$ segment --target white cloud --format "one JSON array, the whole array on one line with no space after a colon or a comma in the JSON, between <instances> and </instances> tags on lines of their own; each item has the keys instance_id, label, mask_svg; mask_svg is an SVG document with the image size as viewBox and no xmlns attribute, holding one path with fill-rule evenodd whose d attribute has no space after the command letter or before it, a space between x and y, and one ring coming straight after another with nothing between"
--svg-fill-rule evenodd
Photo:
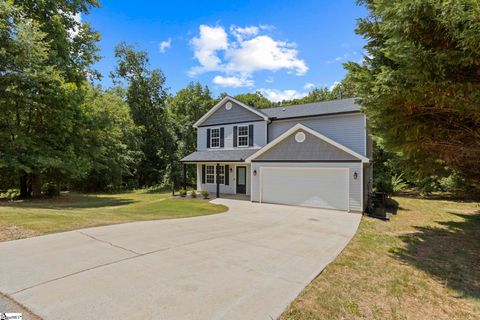
<instances>
[{"instance_id":1,"label":"white cloud","mask_svg":"<svg viewBox=\"0 0 480 320\"><path fill-rule=\"evenodd\" d=\"M172 38L167 39L169 40L163 41L159 44L159 49L160 53L164 53L166 50L167 49L171 47L172 40L170 39Z\"/></svg>"},{"instance_id":2,"label":"white cloud","mask_svg":"<svg viewBox=\"0 0 480 320\"><path fill-rule=\"evenodd\" d=\"M330 91L332 91L336 86L340 84L340 82L338 81L334 81L334 82L329 88Z\"/></svg>"},{"instance_id":3,"label":"white cloud","mask_svg":"<svg viewBox=\"0 0 480 320\"><path fill-rule=\"evenodd\" d=\"M316 87L315 84L311 83L306 83L303 88L306 90L311 90L315 88Z\"/></svg>"},{"instance_id":4,"label":"white cloud","mask_svg":"<svg viewBox=\"0 0 480 320\"><path fill-rule=\"evenodd\" d=\"M259 90L266 98L273 102L279 102L284 100L299 99L304 97L309 94L306 92L299 92L296 90L291 89L287 90L267 89L263 88Z\"/></svg>"},{"instance_id":5,"label":"white cloud","mask_svg":"<svg viewBox=\"0 0 480 320\"><path fill-rule=\"evenodd\" d=\"M306 63L297 57L299 53L294 43L283 41L278 41L267 35L260 34L262 31L271 30L273 27L264 25L258 26L250 26L240 27L232 25L229 30L229 35L222 26L217 26L213 27L206 25L200 25L199 30L199 36L193 38L190 42L194 51L194 57L198 60L199 65L192 68L188 73L192 76L213 71L224 73L226 75L221 79L232 78L241 78L244 84L250 84L245 80L250 80L253 74L258 71L276 71L284 69L288 72L293 72L297 75L304 75L308 70Z\"/></svg>"},{"instance_id":6,"label":"white cloud","mask_svg":"<svg viewBox=\"0 0 480 320\"><path fill-rule=\"evenodd\" d=\"M193 46L195 58L199 61L201 67L197 67L191 70L192 75L198 74L207 71L212 71L220 69L221 60L216 51L228 49L228 43L227 34L223 28L224 27L212 27L205 25L201 25L199 29L200 33L199 37L194 37L191 41L191 45Z\"/></svg>"},{"instance_id":7,"label":"white cloud","mask_svg":"<svg viewBox=\"0 0 480 320\"><path fill-rule=\"evenodd\" d=\"M225 77L218 75L213 78L213 83L224 87L250 87L254 85L254 81L250 79L239 77L232 76L228 77Z\"/></svg>"},{"instance_id":8,"label":"white cloud","mask_svg":"<svg viewBox=\"0 0 480 320\"><path fill-rule=\"evenodd\" d=\"M273 83L274 82L274 78L273 77L269 77L264 81L267 83Z\"/></svg>"},{"instance_id":9,"label":"white cloud","mask_svg":"<svg viewBox=\"0 0 480 320\"><path fill-rule=\"evenodd\" d=\"M259 31L259 27L255 26L242 27L238 27L234 25L233 24L230 28L230 33L235 36L235 37L239 42L243 41L243 39L252 37L253 36L257 35Z\"/></svg>"},{"instance_id":10,"label":"white cloud","mask_svg":"<svg viewBox=\"0 0 480 320\"><path fill-rule=\"evenodd\" d=\"M227 51L225 56L228 62L226 68L230 71L251 74L256 71L263 70L276 71L281 69L294 70L298 76L306 73L308 69L304 61L297 58L298 50L294 49L292 43L275 41L269 36L260 35L251 39L240 42L238 48L233 48Z\"/></svg>"}]
</instances>

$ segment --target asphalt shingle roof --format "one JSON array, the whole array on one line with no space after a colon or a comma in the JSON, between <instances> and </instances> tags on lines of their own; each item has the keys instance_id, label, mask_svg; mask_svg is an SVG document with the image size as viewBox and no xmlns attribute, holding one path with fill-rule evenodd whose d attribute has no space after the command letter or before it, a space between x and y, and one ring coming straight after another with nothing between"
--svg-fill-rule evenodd
<instances>
[{"instance_id":1,"label":"asphalt shingle roof","mask_svg":"<svg viewBox=\"0 0 480 320\"><path fill-rule=\"evenodd\" d=\"M270 118L275 119L281 119L302 117L320 115L360 111L360 106L355 103L355 98L350 98L346 99L342 99L297 105L262 109L259 110Z\"/></svg>"},{"instance_id":2,"label":"asphalt shingle roof","mask_svg":"<svg viewBox=\"0 0 480 320\"><path fill-rule=\"evenodd\" d=\"M180 160L182 162L236 162L242 162L251 155L258 151L260 149L247 149L225 150L210 150L198 151L194 152Z\"/></svg>"}]
</instances>

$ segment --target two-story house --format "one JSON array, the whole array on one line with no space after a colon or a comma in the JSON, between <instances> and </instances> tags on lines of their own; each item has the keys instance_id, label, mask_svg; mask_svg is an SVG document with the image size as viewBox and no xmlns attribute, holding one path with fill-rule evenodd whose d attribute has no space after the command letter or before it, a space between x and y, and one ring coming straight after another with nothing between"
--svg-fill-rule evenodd
<instances>
[{"instance_id":1,"label":"two-story house","mask_svg":"<svg viewBox=\"0 0 480 320\"><path fill-rule=\"evenodd\" d=\"M257 109L227 96L211 109L193 125L197 130L197 151L182 159L182 162L197 164L197 189L222 194L244 194L249 196L251 201L315 207L353 211L363 211L366 206L368 191L371 185L372 169L371 159L372 147L371 140L367 132L365 116L353 99L344 99L268 109Z\"/></svg>"}]
</instances>

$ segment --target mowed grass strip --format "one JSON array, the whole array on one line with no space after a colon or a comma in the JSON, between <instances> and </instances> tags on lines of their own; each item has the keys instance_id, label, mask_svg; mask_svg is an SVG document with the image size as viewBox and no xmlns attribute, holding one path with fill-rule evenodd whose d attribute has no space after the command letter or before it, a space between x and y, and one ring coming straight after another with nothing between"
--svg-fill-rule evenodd
<instances>
[{"instance_id":1,"label":"mowed grass strip","mask_svg":"<svg viewBox=\"0 0 480 320\"><path fill-rule=\"evenodd\" d=\"M399 197L394 199L400 204L398 212L389 223L367 217L363 218L358 232L347 247L336 260L305 289L282 315L280 319L436 319L480 319L480 220L479 203L430 200Z\"/></svg>"},{"instance_id":2,"label":"mowed grass strip","mask_svg":"<svg viewBox=\"0 0 480 320\"><path fill-rule=\"evenodd\" d=\"M59 198L49 199L8 202L0 202L0 241L4 241L57 232L72 230L89 227L136 221L192 217L220 213L226 211L227 207L220 205L212 204L207 201L199 199L169 199L171 193L150 193L144 190L115 194L102 194L90 195L69 193L63 194Z\"/></svg>"}]
</instances>

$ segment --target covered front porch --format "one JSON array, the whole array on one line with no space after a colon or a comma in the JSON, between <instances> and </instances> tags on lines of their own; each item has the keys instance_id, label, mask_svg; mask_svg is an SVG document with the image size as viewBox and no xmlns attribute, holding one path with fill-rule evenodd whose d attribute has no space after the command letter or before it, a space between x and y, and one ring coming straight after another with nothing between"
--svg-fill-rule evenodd
<instances>
[{"instance_id":1,"label":"covered front porch","mask_svg":"<svg viewBox=\"0 0 480 320\"><path fill-rule=\"evenodd\" d=\"M192 165L196 166L196 189L200 191L207 190L212 196L219 197L223 195L244 195L250 199L251 173L251 167L249 163L245 163L245 159L256 151L254 148L247 150L232 150L198 151L182 159L184 166L184 172L186 172L186 165Z\"/></svg>"}]
</instances>

